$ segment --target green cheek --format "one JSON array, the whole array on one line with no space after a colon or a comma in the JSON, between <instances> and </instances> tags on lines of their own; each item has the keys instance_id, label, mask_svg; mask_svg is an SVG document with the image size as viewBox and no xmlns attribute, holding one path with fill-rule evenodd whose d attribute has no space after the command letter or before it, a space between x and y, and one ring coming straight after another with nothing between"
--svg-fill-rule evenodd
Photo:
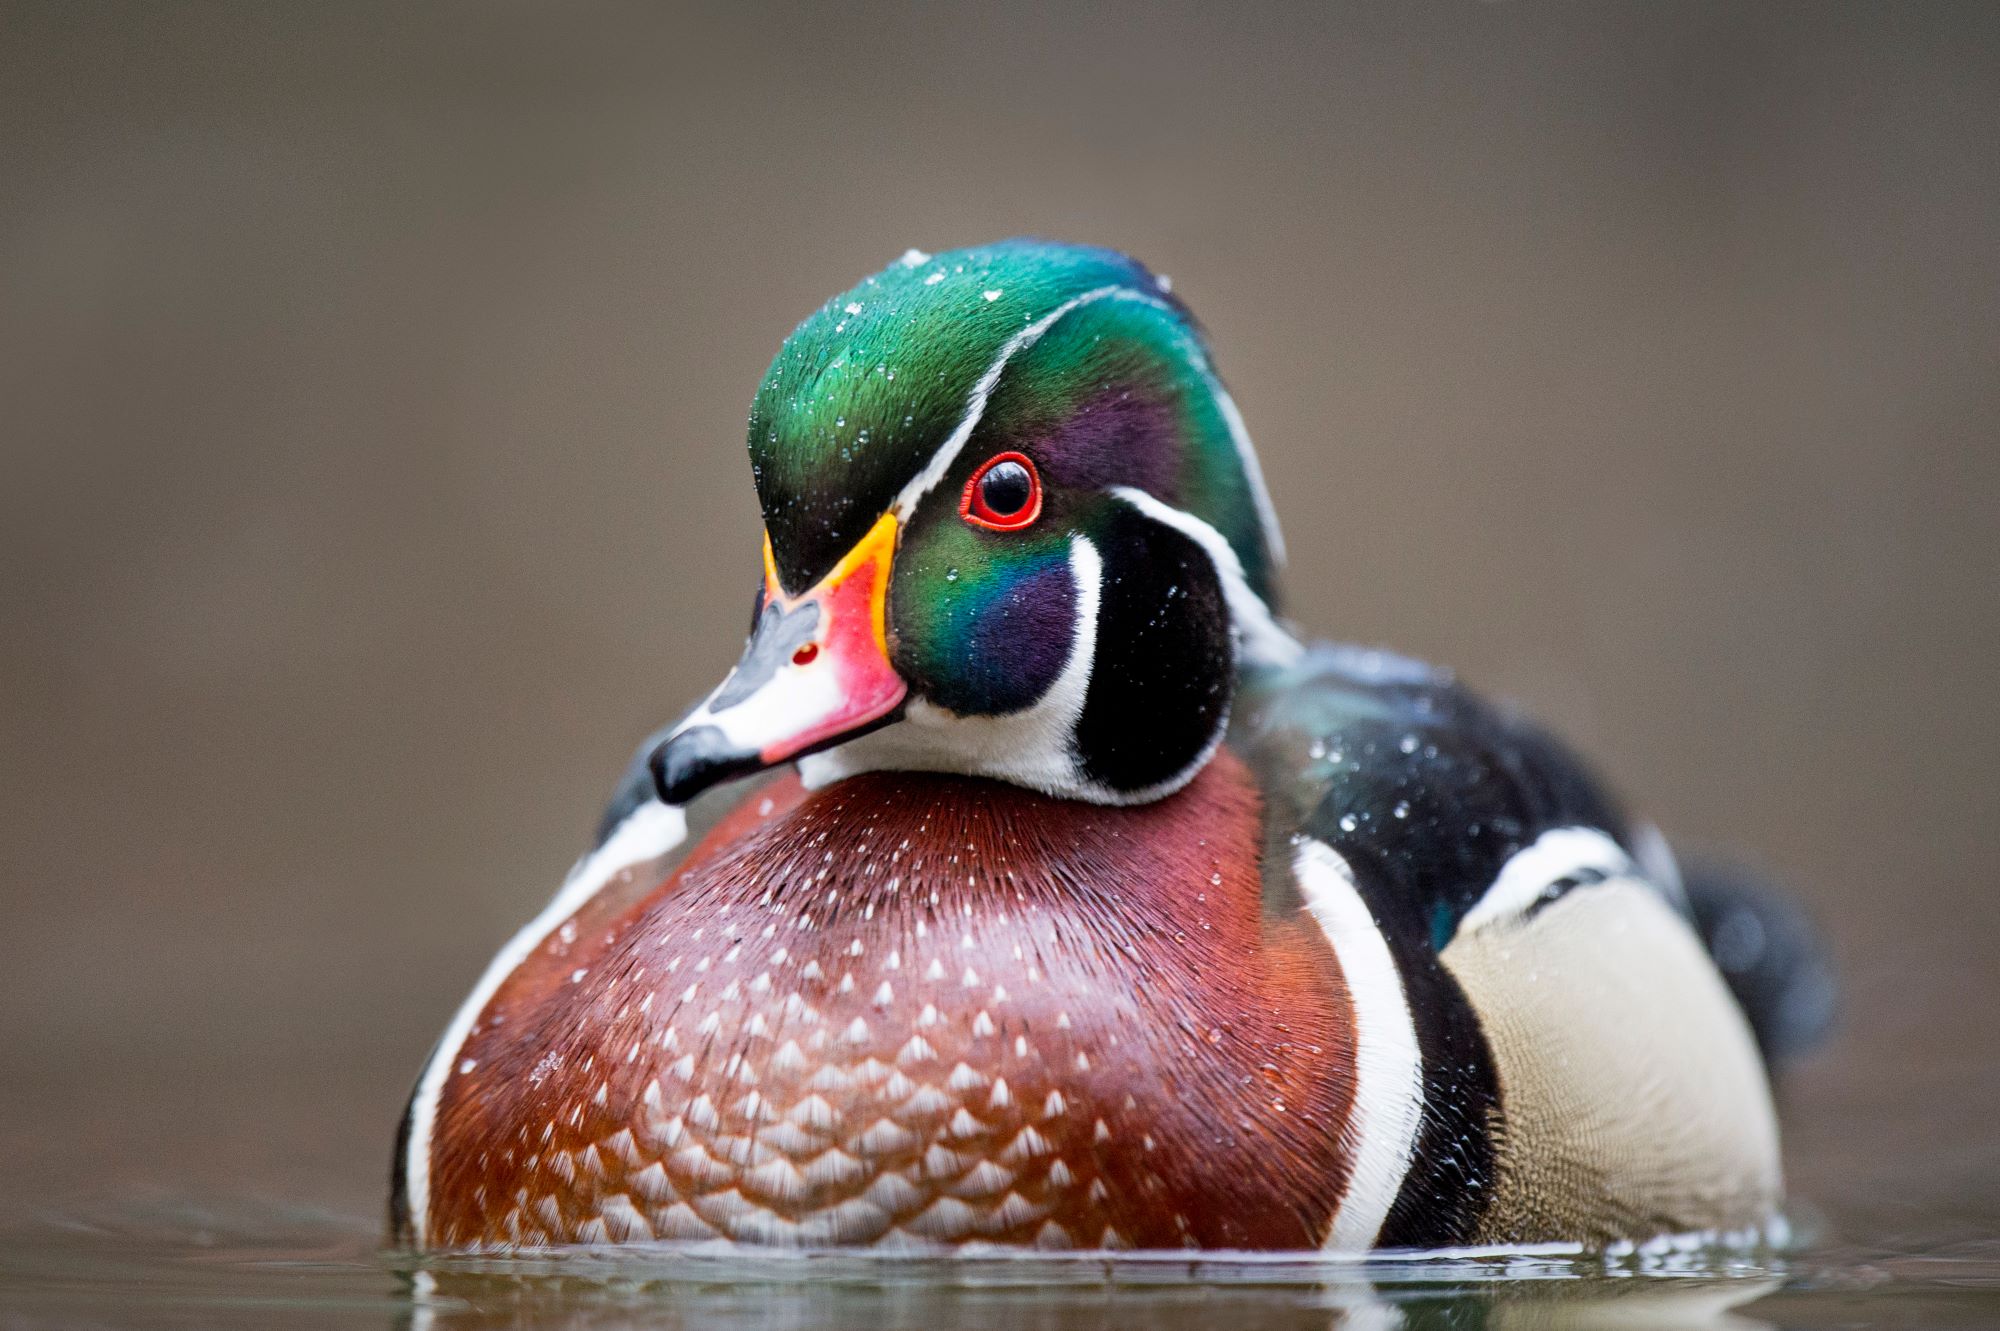
<instances>
[{"instance_id":1,"label":"green cheek","mask_svg":"<svg viewBox=\"0 0 2000 1331\"><path fill-rule=\"evenodd\" d=\"M1066 662L1074 630L1075 589L1069 573L1068 541L1064 533L990 535L947 520L899 551L889 607L897 668L923 698L959 714L996 714L1019 710L1041 697Z\"/></svg>"}]
</instances>

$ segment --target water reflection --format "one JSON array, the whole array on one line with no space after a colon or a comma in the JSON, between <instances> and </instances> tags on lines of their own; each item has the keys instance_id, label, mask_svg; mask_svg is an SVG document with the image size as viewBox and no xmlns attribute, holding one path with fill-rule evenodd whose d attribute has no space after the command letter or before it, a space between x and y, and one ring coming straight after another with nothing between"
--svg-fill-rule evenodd
<instances>
[{"instance_id":1,"label":"water reflection","mask_svg":"<svg viewBox=\"0 0 2000 1331\"><path fill-rule=\"evenodd\" d=\"M858 1331L937 1331L960 1326L1044 1329L1266 1327L1287 1328L1496 1327L1755 1327L1764 1304L1743 1308L1781 1288L1786 1273L1767 1256L1677 1253L1617 1260L1550 1252L1335 1261L1310 1255L1227 1258L1137 1254L959 1260L660 1249L418 1261L380 1250L377 1222L364 1218L236 1203L204 1206L170 1203L0 1216L0 1325L359 1328L436 1331L500 1328L720 1328L852 1328Z\"/></svg>"},{"instance_id":2,"label":"water reflection","mask_svg":"<svg viewBox=\"0 0 2000 1331\"><path fill-rule=\"evenodd\" d=\"M558 1327L597 1331L631 1328L865 1328L869 1331L935 1331L943 1327L1098 1328L1207 1328L1239 1326L1351 1331L1427 1327L1558 1328L1575 1326L1752 1328L1767 1325L1730 1311L1778 1287L1776 1276L1611 1276L1550 1268L1538 1272L1420 1263L1338 1265L1301 1259L1293 1262L1004 1263L990 1269L954 1270L941 1263L903 1262L825 1269L815 1260L775 1275L786 1263L728 1262L707 1271L681 1269L664 1274L456 1269L419 1273L411 1284L411 1308L399 1325L416 1331L474 1328Z\"/></svg>"},{"instance_id":3,"label":"water reflection","mask_svg":"<svg viewBox=\"0 0 2000 1331\"><path fill-rule=\"evenodd\" d=\"M1892 1250L1821 1245L1792 1253L1673 1252L1613 1259L1551 1251L1333 1261L1311 1255L1229 1258L1136 1254L955 1260L659 1249L420 1261L381 1250L376 1218L244 1203L131 1205L0 1213L0 1327L300 1328L304 1331L493 1331L500 1328L835 1331L944 1331L959 1327L1078 1331L1118 1328L1261 1328L1372 1331L1377 1328L1722 1328L1848 1326L1967 1328L2000 1325L2000 1244L1981 1237Z\"/></svg>"}]
</instances>

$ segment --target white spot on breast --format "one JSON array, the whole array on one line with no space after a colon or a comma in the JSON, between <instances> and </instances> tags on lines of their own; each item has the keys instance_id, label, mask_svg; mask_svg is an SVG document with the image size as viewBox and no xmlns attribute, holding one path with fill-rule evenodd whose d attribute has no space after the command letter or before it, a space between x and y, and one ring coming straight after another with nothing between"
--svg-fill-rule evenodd
<instances>
[{"instance_id":1,"label":"white spot on breast","mask_svg":"<svg viewBox=\"0 0 2000 1331\"><path fill-rule=\"evenodd\" d=\"M816 1187L852 1184L864 1175L866 1167L861 1161L837 1148L830 1148L808 1162L803 1169L803 1176L806 1182Z\"/></svg>"},{"instance_id":2,"label":"white spot on breast","mask_svg":"<svg viewBox=\"0 0 2000 1331\"><path fill-rule=\"evenodd\" d=\"M967 1203L951 1197L939 1197L930 1206L904 1224L908 1230L923 1237L945 1242L961 1240L973 1231L978 1214Z\"/></svg>"},{"instance_id":3,"label":"white spot on breast","mask_svg":"<svg viewBox=\"0 0 2000 1331\"><path fill-rule=\"evenodd\" d=\"M906 1210L920 1200L923 1194L902 1174L886 1170L873 1180L863 1195L867 1201L887 1212L894 1213Z\"/></svg>"},{"instance_id":4,"label":"white spot on breast","mask_svg":"<svg viewBox=\"0 0 2000 1331\"><path fill-rule=\"evenodd\" d=\"M798 1102L787 1114L788 1119L818 1131L830 1131L839 1124L839 1117L830 1103L818 1094L811 1094Z\"/></svg>"},{"instance_id":5,"label":"white spot on breast","mask_svg":"<svg viewBox=\"0 0 2000 1331\"><path fill-rule=\"evenodd\" d=\"M907 1150L918 1142L916 1134L886 1118L879 1118L849 1145L849 1149L862 1156L877 1157Z\"/></svg>"},{"instance_id":6,"label":"white spot on breast","mask_svg":"<svg viewBox=\"0 0 2000 1331\"><path fill-rule=\"evenodd\" d=\"M808 1191L807 1181L793 1163L780 1155L751 1170L745 1177L746 1183L755 1191L782 1202L794 1202L806 1196Z\"/></svg>"},{"instance_id":7,"label":"white spot on breast","mask_svg":"<svg viewBox=\"0 0 2000 1331\"><path fill-rule=\"evenodd\" d=\"M994 1195L1010 1187L1016 1176L1013 1171L1006 1169L992 1161L980 1161L951 1187L951 1191L956 1195L969 1198L980 1198Z\"/></svg>"},{"instance_id":8,"label":"white spot on breast","mask_svg":"<svg viewBox=\"0 0 2000 1331\"><path fill-rule=\"evenodd\" d=\"M1047 1139L1030 1125L1022 1129L999 1156L1001 1160L1010 1163L1019 1163L1046 1154L1052 1149Z\"/></svg>"},{"instance_id":9,"label":"white spot on breast","mask_svg":"<svg viewBox=\"0 0 2000 1331\"><path fill-rule=\"evenodd\" d=\"M848 1091L854 1084L856 1079L851 1073L832 1064L823 1064L807 1084L810 1090L838 1093Z\"/></svg>"},{"instance_id":10,"label":"white spot on breast","mask_svg":"<svg viewBox=\"0 0 2000 1331\"><path fill-rule=\"evenodd\" d=\"M933 1180L941 1180L955 1177L965 1170L967 1157L940 1144L934 1144L925 1151L922 1161L924 1175Z\"/></svg>"},{"instance_id":11,"label":"white spot on breast","mask_svg":"<svg viewBox=\"0 0 2000 1331\"><path fill-rule=\"evenodd\" d=\"M609 1239L621 1242L650 1241L655 1237L647 1220L636 1208L629 1197L623 1194L612 1194L601 1202L601 1218Z\"/></svg>"},{"instance_id":12,"label":"white spot on breast","mask_svg":"<svg viewBox=\"0 0 2000 1331\"><path fill-rule=\"evenodd\" d=\"M652 1201L662 1201L673 1194L673 1189L661 1164L655 1161L629 1178L630 1186L643 1197Z\"/></svg>"}]
</instances>

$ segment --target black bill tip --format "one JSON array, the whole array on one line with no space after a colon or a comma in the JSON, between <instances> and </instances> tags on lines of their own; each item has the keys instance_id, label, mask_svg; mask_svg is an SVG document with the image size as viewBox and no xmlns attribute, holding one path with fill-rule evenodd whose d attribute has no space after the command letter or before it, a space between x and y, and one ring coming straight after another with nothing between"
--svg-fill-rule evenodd
<instances>
[{"instance_id":1,"label":"black bill tip","mask_svg":"<svg viewBox=\"0 0 2000 1331\"><path fill-rule=\"evenodd\" d=\"M735 747L717 726L703 724L677 733L653 751L648 764L659 798L668 804L684 805L715 784L759 770L767 765L757 753Z\"/></svg>"}]
</instances>

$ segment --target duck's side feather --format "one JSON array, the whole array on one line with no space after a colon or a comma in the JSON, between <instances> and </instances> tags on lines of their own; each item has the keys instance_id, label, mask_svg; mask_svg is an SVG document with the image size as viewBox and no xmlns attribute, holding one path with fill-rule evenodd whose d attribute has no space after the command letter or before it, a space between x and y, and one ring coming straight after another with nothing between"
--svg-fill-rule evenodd
<instances>
[{"instance_id":1,"label":"duck's side feather","mask_svg":"<svg viewBox=\"0 0 2000 1331\"><path fill-rule=\"evenodd\" d=\"M1293 667L1250 673L1238 698L1229 743L1250 765L1267 797L1266 909L1287 913L1314 893L1307 866L1333 864L1353 886L1394 960L1420 1056L1418 1124L1399 1189L1374 1240L1381 1247L1431 1246L1538 1239L1522 1217L1559 1217L1566 1237L1754 1222L1776 1200L1776 1150L1763 1074L1742 1018L1691 929L1671 858L1650 828L1634 824L1583 764L1546 733L1465 689L1448 673L1389 653L1320 644ZM1659 1040L1653 1012L1689 1011L1694 1034L1670 1043L1689 1066L1659 1068L1666 1085L1689 1093L1654 1107L1626 1080L1646 1067L1638 1043ZM1596 1139L1579 1143L1562 1131L1566 1117L1591 1124ZM1618 976L1594 963L1610 946L1625 958ZM1566 1072L1571 1057L1610 1071ZM1673 1120L1695 1122L1693 1140Z\"/></svg>"}]
</instances>

